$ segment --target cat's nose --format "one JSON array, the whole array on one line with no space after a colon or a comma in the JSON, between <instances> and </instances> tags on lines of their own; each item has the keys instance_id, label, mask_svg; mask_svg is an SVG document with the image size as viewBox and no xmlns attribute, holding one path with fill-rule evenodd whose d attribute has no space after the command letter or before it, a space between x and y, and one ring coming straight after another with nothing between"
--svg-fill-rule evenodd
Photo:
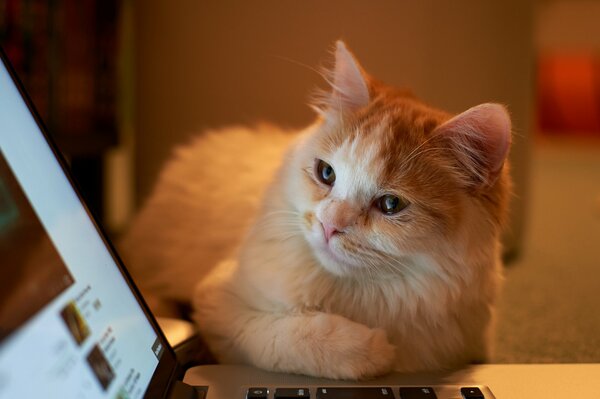
<instances>
[{"instance_id":1,"label":"cat's nose","mask_svg":"<svg viewBox=\"0 0 600 399\"><path fill-rule=\"evenodd\" d=\"M322 227L324 232L324 236L326 241L328 243L332 236L340 232L337 228L337 227L331 224L327 223L322 223Z\"/></svg>"},{"instance_id":2,"label":"cat's nose","mask_svg":"<svg viewBox=\"0 0 600 399\"><path fill-rule=\"evenodd\" d=\"M325 204L321 210L317 212L317 218L321 223L325 240L328 242L334 235L345 232L353 225L357 222L361 212L361 208L349 201L345 200L334 199Z\"/></svg>"}]
</instances>

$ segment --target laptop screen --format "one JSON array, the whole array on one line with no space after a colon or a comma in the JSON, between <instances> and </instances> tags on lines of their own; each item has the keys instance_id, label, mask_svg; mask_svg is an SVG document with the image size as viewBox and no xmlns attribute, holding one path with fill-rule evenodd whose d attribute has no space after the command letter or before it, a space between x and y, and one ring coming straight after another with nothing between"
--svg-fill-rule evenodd
<instances>
[{"instance_id":1,"label":"laptop screen","mask_svg":"<svg viewBox=\"0 0 600 399\"><path fill-rule=\"evenodd\" d=\"M92 398L142 398L166 348L155 331L66 176L5 66L0 61L0 398L65 397Z\"/></svg>"}]
</instances>

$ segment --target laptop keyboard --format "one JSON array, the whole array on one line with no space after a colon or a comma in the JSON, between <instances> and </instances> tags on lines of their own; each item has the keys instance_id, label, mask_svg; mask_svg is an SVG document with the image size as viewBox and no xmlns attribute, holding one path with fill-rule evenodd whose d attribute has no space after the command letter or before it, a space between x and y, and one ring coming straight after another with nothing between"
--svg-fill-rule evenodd
<instances>
[{"instance_id":1,"label":"laptop keyboard","mask_svg":"<svg viewBox=\"0 0 600 399\"><path fill-rule=\"evenodd\" d=\"M283 388L249 387L246 393L246 399L493 399L494 397L486 386L444 386L425 387L421 386L399 387L287 387Z\"/></svg>"}]
</instances>

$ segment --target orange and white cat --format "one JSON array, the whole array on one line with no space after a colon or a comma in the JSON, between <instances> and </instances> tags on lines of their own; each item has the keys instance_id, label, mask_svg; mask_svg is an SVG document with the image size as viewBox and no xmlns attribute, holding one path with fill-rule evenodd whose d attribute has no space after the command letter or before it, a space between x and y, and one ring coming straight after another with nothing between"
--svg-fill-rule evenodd
<instances>
[{"instance_id":1,"label":"orange and white cat","mask_svg":"<svg viewBox=\"0 0 600 399\"><path fill-rule=\"evenodd\" d=\"M494 304L501 275L500 231L506 217L510 185L506 160L511 140L511 121L505 108L497 104L481 104L455 116L421 103L410 94L384 85L366 74L342 42L337 42L330 90L316 105L318 120L301 132L286 132L267 125L252 129L237 128L204 134L178 152L164 170L155 189L125 241L125 258L145 291L163 302L193 300L193 319L219 361L254 364L265 369L333 378L362 379L397 369L403 371L445 369L487 359Z\"/></svg>"}]
</instances>

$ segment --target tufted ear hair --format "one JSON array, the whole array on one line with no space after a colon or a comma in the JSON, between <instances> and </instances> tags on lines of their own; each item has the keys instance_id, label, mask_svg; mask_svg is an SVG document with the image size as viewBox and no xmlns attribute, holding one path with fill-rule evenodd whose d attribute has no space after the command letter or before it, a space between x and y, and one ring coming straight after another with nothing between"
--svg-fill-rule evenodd
<instances>
[{"instance_id":1,"label":"tufted ear hair","mask_svg":"<svg viewBox=\"0 0 600 399\"><path fill-rule=\"evenodd\" d=\"M486 103L471 108L437 127L434 133L449 139L451 149L459 163L462 172L467 175L468 185L492 185L498 178L508 154L511 142L511 121L508 112L503 105L491 103Z\"/></svg>"},{"instance_id":2,"label":"tufted ear hair","mask_svg":"<svg viewBox=\"0 0 600 399\"><path fill-rule=\"evenodd\" d=\"M344 109L352 111L367 105L370 98L367 83L361 67L358 62L348 49L343 41L336 41L335 64L333 78L332 103L335 107L336 103Z\"/></svg>"},{"instance_id":3,"label":"tufted ear hair","mask_svg":"<svg viewBox=\"0 0 600 399\"><path fill-rule=\"evenodd\" d=\"M348 49L343 41L337 40L335 50L335 64L334 69L328 72L329 78L329 82L332 87L331 91L326 93L319 93L314 106L318 113L325 114L332 112L339 113L345 113L352 112L367 105L370 100L370 96L367 81L367 76L356 59Z\"/></svg>"}]
</instances>

